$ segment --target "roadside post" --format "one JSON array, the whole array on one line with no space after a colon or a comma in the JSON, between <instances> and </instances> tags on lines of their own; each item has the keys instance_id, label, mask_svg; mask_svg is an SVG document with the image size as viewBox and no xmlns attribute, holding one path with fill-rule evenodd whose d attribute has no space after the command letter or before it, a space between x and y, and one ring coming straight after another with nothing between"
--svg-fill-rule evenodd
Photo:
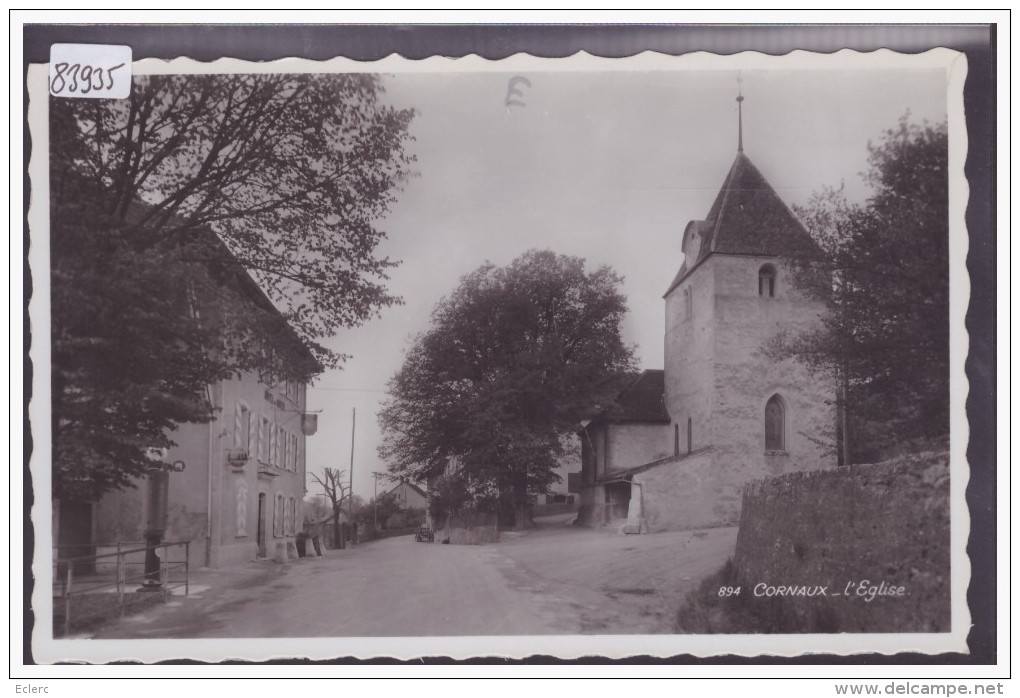
<instances>
[{"instance_id":1,"label":"roadside post","mask_svg":"<svg viewBox=\"0 0 1020 698\"><path fill-rule=\"evenodd\" d=\"M147 513L144 534L146 549L144 561L144 580L139 591L162 591L162 573L158 551L166 526L168 498L169 472L160 469L150 471L147 481Z\"/></svg>"}]
</instances>

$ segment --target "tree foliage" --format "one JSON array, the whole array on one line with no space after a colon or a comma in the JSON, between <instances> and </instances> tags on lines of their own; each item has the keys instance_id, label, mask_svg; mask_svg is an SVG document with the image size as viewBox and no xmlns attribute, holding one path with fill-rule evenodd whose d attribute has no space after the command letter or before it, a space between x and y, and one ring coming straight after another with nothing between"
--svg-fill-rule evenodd
<instances>
[{"instance_id":1,"label":"tree foliage","mask_svg":"<svg viewBox=\"0 0 1020 698\"><path fill-rule=\"evenodd\" d=\"M796 356L816 366L836 367L846 378L845 405L851 416L848 438L854 460L868 460L915 439L930 439L948 434L949 380L948 175L947 124L916 126L903 119L897 128L886 132L880 144L870 146L869 170L865 177L873 192L865 203L850 203L842 190L822 190L799 213L825 254L822 265L803 266L795 276L805 288L828 303L829 311L820 329L798 336L779 336L769 348L775 353Z\"/></svg>"},{"instance_id":2,"label":"tree foliage","mask_svg":"<svg viewBox=\"0 0 1020 698\"><path fill-rule=\"evenodd\" d=\"M383 285L394 262L375 251L386 234L377 226L406 178L413 159L406 151L411 112L383 105L381 81L375 75L305 75L141 76L126 100L51 100L51 231L54 463L54 495L92 498L109 489L126 486L146 467L145 448L172 446L173 430L182 423L208 420L214 412L207 386L224 378L255 370L268 381L284 378L303 380L345 359L322 343L339 329L359 324L396 301Z\"/></svg>"},{"instance_id":3,"label":"tree foliage","mask_svg":"<svg viewBox=\"0 0 1020 698\"><path fill-rule=\"evenodd\" d=\"M459 477L459 473L453 472L439 475L431 481L429 487L429 513L435 522L445 521L447 517L459 515L463 510L473 504L473 498L466 479Z\"/></svg>"},{"instance_id":4,"label":"tree foliage","mask_svg":"<svg viewBox=\"0 0 1020 698\"><path fill-rule=\"evenodd\" d=\"M632 367L632 350L622 339L620 325L627 307L618 287L622 281L608 266L586 273L583 259L532 250L502 269L489 263L463 278L455 291L439 303L432 316L430 328L417 338L400 370L389 383L389 398L379 416L385 439L379 451L394 475L418 481L440 474L454 461L454 476L462 479L474 499L498 509L502 523L520 522L528 497L545 491L557 476L553 473L564 435L576 431L580 420L612 395L615 384L607 378Z\"/></svg>"}]
</instances>

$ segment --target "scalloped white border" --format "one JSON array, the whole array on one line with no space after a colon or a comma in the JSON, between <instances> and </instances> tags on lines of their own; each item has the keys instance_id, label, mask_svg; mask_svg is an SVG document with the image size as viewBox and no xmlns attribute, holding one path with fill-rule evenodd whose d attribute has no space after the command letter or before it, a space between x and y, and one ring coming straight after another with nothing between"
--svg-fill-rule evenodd
<instances>
[{"instance_id":1,"label":"scalloped white border","mask_svg":"<svg viewBox=\"0 0 1020 698\"><path fill-rule=\"evenodd\" d=\"M594 57L582 51L568 58L548 59L521 53L496 62L474 55L461 58L435 57L412 61L395 54L373 63L337 58L323 62L295 58L259 63L227 58L205 63L182 57L171 61L147 59L133 63L133 74L177 74L299 72L371 72L400 73L547 71L694 71L752 69L823 70L945 68L947 75L950 189L951 512L952 632L937 634L775 635L667 635L256 639L192 640L54 640L49 634L52 618L50 589L52 572L48 554L37 554L32 567L36 580L33 605L37 612L32 652L39 663L62 661L99 662L122 660L149 662L181 657L213 662L232 659L260 661L276 658L392 657L406 659L439 655L461 659L485 656L520 658L542 654L568 659L592 656L619 658L644 655L663 657L684 654L707 657L725 654L792 657L809 653L837 654L917 652L921 653L964 652L971 618L965 595L972 574L966 548L971 523L964 495L970 475L965 453L970 433L965 408L968 386L964 366L969 342L964 322L971 291L965 260L969 244L964 216L970 191L963 170L968 146L963 107L963 87L967 71L966 56L942 47L911 56L884 49L867 53L844 49L829 55L798 50L779 57L750 51L726 57L702 51L677 57L648 52L622 59ZM29 124L34 149L29 167L32 189L29 222L32 241L29 259L36 287L29 308L34 337L49 336L49 221L47 65L28 66ZM50 414L48 401L36 399L28 406L35 446L31 464L36 493L50 491ZM49 395L50 383L48 342L33 342L33 396ZM38 551L47 551L51 535L51 501L38 495L32 514ZM236 674L253 677L251 666ZM734 678L747 668L731 667ZM125 666L122 675L137 675Z\"/></svg>"}]
</instances>

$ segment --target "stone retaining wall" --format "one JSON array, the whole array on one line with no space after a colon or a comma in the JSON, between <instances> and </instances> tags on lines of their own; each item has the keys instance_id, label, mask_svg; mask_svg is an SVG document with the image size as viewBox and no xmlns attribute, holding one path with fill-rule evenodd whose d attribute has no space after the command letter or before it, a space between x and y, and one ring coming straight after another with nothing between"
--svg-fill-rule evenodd
<instances>
[{"instance_id":1,"label":"stone retaining wall","mask_svg":"<svg viewBox=\"0 0 1020 698\"><path fill-rule=\"evenodd\" d=\"M946 632L950 630L950 564L949 461L947 453L922 453L884 463L794 473L750 483L744 489L741 519L734 560L737 575L748 603L768 605L776 623L775 632ZM816 591L813 596L784 596L779 587ZM816 587L825 587L824 596Z\"/></svg>"},{"instance_id":2,"label":"stone retaining wall","mask_svg":"<svg viewBox=\"0 0 1020 698\"><path fill-rule=\"evenodd\" d=\"M740 485L721 477L718 464L712 449L705 449L635 474L632 480L643 488L644 514L648 531L653 532L735 524L739 516Z\"/></svg>"}]
</instances>

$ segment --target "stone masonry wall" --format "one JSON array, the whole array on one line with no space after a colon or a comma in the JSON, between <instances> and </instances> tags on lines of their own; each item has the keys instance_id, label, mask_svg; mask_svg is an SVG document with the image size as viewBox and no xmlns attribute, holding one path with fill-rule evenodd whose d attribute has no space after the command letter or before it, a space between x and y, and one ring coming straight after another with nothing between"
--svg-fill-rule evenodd
<instances>
[{"instance_id":1,"label":"stone masonry wall","mask_svg":"<svg viewBox=\"0 0 1020 698\"><path fill-rule=\"evenodd\" d=\"M659 466L640 476L649 481L646 518L659 521L648 525L651 530L735 524L739 518L742 489L747 482L790 472L833 467L836 463L834 444L836 418L833 381L795 361L778 361L764 354L762 345L779 331L803 332L817 323L825 307L799 293L780 260L768 257L714 255L666 297L665 378L666 405L679 430L681 453L711 446L710 464L702 458ZM765 407L772 395L779 395L785 407L784 449L765 449ZM774 297L759 296L758 275L763 263L778 268ZM692 313L685 310L684 293L692 293ZM687 418L691 418L691 444L687 444Z\"/></svg>"},{"instance_id":2,"label":"stone masonry wall","mask_svg":"<svg viewBox=\"0 0 1020 698\"><path fill-rule=\"evenodd\" d=\"M634 475L631 482L640 484L643 490L644 515L649 532L686 529L735 523L739 514L739 498L730 494L732 486L719 478L712 451L705 449L688 455L684 455Z\"/></svg>"},{"instance_id":3,"label":"stone masonry wall","mask_svg":"<svg viewBox=\"0 0 1020 698\"><path fill-rule=\"evenodd\" d=\"M716 334L713 265L705 262L666 297L664 350L665 372L665 404L674 424L679 426L681 454L716 443L715 436L718 432L714 429L713 398L715 375L714 347ZM691 294L691 313L687 313L684 301L685 291ZM689 418L692 425L692 444L687 443L687 424Z\"/></svg>"},{"instance_id":4,"label":"stone masonry wall","mask_svg":"<svg viewBox=\"0 0 1020 698\"><path fill-rule=\"evenodd\" d=\"M950 630L950 551L948 454L925 452L885 463L794 473L746 485L734 563L746 603L766 612L775 620L774 632L945 632ZM824 595L784 597L774 590L783 587L826 587Z\"/></svg>"},{"instance_id":5,"label":"stone masonry wall","mask_svg":"<svg viewBox=\"0 0 1020 698\"><path fill-rule=\"evenodd\" d=\"M795 470L811 470L835 466L835 382L793 360L778 361L762 353L763 343L782 329L797 334L813 328L824 309L821 304L802 297L792 286L785 268L775 260L762 257L719 257L715 259L716 321L714 404L714 446L727 448L728 454L722 461L734 480L742 484L754 479L778 475ZM765 404L774 395L779 395L785 406L785 447L782 453L765 453ZM778 268L775 297L763 298L758 295L758 270L766 262Z\"/></svg>"}]
</instances>

